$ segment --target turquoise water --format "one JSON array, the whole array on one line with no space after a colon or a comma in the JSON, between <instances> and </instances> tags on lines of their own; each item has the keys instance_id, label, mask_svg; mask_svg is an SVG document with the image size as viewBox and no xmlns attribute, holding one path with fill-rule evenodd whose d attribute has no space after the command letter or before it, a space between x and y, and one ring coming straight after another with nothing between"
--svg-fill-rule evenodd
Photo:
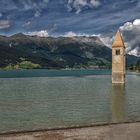
<instances>
[{"instance_id":1,"label":"turquoise water","mask_svg":"<svg viewBox=\"0 0 140 140\"><path fill-rule=\"evenodd\" d=\"M0 78L13 78L17 77L15 78L22 77L50 77L65 76L78 76L93 75L110 75L111 73L111 71L109 70L54 70L38 69L37 70L35 69L33 70L18 70L4 71L0 70Z\"/></svg>"},{"instance_id":2,"label":"turquoise water","mask_svg":"<svg viewBox=\"0 0 140 140\"><path fill-rule=\"evenodd\" d=\"M5 78L0 78L0 132L18 131L27 130L41 129L52 128L65 127L81 125L88 125L96 123L104 123L134 121L140 120L140 74L134 73L129 73L126 78L126 82L125 86L111 84L111 78L110 71L81 71L54 71L42 70L31 70L29 71L12 71L0 72L0 77L7 77ZM16 77L14 78L7 78L9 77ZM45 75L47 77L42 77ZM37 74L37 77L34 75Z\"/></svg>"}]
</instances>

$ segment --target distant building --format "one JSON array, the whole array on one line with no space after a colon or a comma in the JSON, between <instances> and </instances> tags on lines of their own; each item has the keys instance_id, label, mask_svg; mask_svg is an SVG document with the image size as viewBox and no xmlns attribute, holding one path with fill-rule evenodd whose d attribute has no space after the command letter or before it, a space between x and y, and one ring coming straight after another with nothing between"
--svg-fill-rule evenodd
<instances>
[{"instance_id":1,"label":"distant building","mask_svg":"<svg viewBox=\"0 0 140 140\"><path fill-rule=\"evenodd\" d=\"M119 30L116 34L112 47L112 83L125 83L125 47L123 39L121 34Z\"/></svg>"}]
</instances>

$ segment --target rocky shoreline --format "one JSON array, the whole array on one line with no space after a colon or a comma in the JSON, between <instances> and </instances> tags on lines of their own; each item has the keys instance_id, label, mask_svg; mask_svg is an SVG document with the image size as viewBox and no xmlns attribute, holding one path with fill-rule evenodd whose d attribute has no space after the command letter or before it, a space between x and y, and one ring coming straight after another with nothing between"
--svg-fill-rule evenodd
<instances>
[{"instance_id":1,"label":"rocky shoreline","mask_svg":"<svg viewBox=\"0 0 140 140\"><path fill-rule=\"evenodd\" d=\"M36 131L11 133L0 134L0 140L138 140L140 137L140 122L131 123L127 122L129 123L111 124L107 124L85 127L74 128L74 127L71 128L51 130L40 130Z\"/></svg>"}]
</instances>

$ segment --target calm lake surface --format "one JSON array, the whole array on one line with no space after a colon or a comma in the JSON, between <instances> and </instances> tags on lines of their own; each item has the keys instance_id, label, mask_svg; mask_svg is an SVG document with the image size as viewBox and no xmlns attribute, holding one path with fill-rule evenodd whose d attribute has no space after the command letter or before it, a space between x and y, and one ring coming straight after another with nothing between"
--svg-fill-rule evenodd
<instances>
[{"instance_id":1,"label":"calm lake surface","mask_svg":"<svg viewBox=\"0 0 140 140\"><path fill-rule=\"evenodd\" d=\"M125 86L111 84L111 71L97 70L75 70L71 71L61 70L60 71L54 70L30 70L28 71L0 71L0 133L4 132L15 131L30 130L50 128L68 127L70 126L85 125L116 122L136 121L140 121L140 74L134 73L128 73L126 77L126 82Z\"/></svg>"}]
</instances>

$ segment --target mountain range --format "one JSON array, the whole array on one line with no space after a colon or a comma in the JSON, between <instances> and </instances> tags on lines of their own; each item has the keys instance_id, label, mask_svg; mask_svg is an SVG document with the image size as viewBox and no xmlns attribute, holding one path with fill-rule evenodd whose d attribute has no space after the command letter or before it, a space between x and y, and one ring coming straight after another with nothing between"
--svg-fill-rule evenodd
<instances>
[{"instance_id":1,"label":"mountain range","mask_svg":"<svg viewBox=\"0 0 140 140\"><path fill-rule=\"evenodd\" d=\"M19 32L30 35L38 35L46 37L49 36L55 36L77 35L82 35L94 36L92 35L100 36L106 46L111 46L113 37L119 28L120 28L123 35L124 40L126 44L126 52L130 55L140 56L140 48L139 43L140 45L139 37L140 39L140 1L138 0L0 0L0 34L6 36L10 36Z\"/></svg>"},{"instance_id":2,"label":"mountain range","mask_svg":"<svg viewBox=\"0 0 140 140\"><path fill-rule=\"evenodd\" d=\"M62 36L58 37L47 37L31 36L20 33L8 37L6 36L0 36L0 67L2 68L6 67L10 65L14 66L25 62L29 62L35 65L37 65L41 68L55 69L68 68L93 68L99 66L106 67L110 67L111 65L111 61L112 57L111 54L111 50L109 47L105 46L103 42L101 41L99 37L95 36L80 36L66 37ZM127 65L134 64L138 61L139 57L127 54Z\"/></svg>"}]
</instances>

